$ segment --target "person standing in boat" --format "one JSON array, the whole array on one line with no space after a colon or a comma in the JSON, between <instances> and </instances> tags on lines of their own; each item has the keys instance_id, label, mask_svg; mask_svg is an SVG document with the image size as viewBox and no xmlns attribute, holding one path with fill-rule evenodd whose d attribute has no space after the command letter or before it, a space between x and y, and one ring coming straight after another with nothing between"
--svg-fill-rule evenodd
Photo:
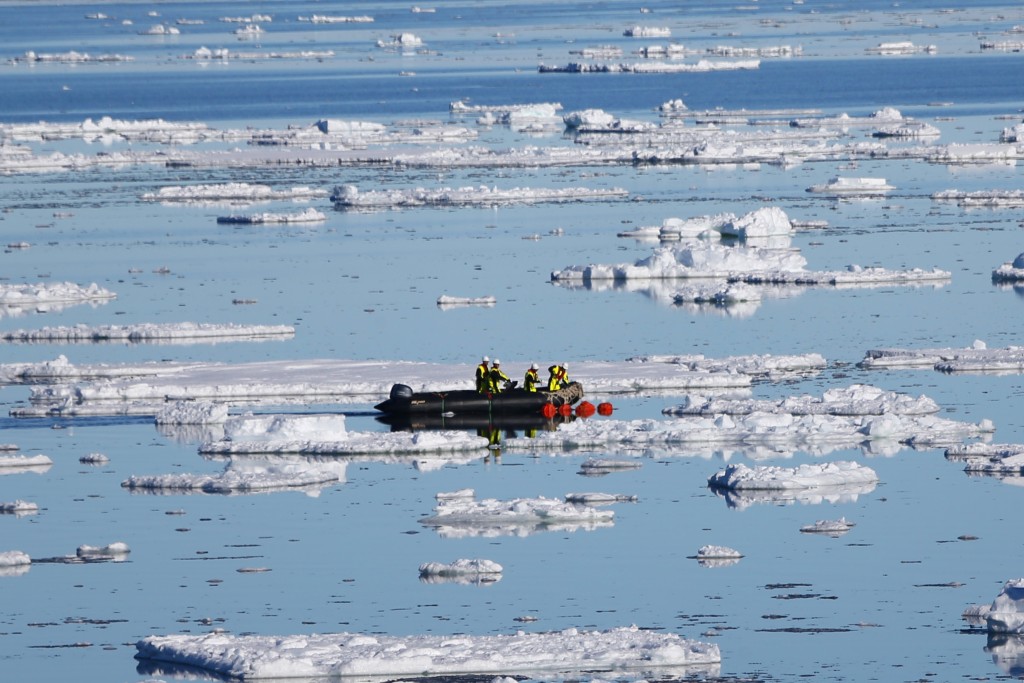
<instances>
[{"instance_id":1,"label":"person standing in boat","mask_svg":"<svg viewBox=\"0 0 1024 683\"><path fill-rule=\"evenodd\" d=\"M556 391L568 385L569 381L567 372L568 364L564 362L553 365L548 368L549 372L548 391Z\"/></svg>"},{"instance_id":2,"label":"person standing in boat","mask_svg":"<svg viewBox=\"0 0 1024 683\"><path fill-rule=\"evenodd\" d=\"M477 392L482 394L488 392L490 385L490 371L488 365L490 358L487 356L483 356L481 362L476 368L476 388Z\"/></svg>"},{"instance_id":3,"label":"person standing in boat","mask_svg":"<svg viewBox=\"0 0 1024 683\"><path fill-rule=\"evenodd\" d=\"M532 363L525 374L524 381L524 389L529 392L537 392L536 386L538 381L538 372L539 367L536 363Z\"/></svg>"},{"instance_id":4,"label":"person standing in boat","mask_svg":"<svg viewBox=\"0 0 1024 683\"><path fill-rule=\"evenodd\" d=\"M501 392L505 382L511 381L510 379L500 368L500 359L495 359L492 364L489 374L489 391L493 394L497 394Z\"/></svg>"}]
</instances>

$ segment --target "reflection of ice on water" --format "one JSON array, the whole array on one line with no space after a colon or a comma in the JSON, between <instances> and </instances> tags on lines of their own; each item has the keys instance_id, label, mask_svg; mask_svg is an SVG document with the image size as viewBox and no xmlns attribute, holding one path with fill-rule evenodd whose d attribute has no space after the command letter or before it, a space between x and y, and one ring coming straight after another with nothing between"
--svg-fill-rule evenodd
<instances>
[{"instance_id":1,"label":"reflection of ice on water","mask_svg":"<svg viewBox=\"0 0 1024 683\"><path fill-rule=\"evenodd\" d=\"M1024 637L995 634L990 634L984 651L992 655L992 660L1000 670L1015 678L1024 677Z\"/></svg>"}]
</instances>

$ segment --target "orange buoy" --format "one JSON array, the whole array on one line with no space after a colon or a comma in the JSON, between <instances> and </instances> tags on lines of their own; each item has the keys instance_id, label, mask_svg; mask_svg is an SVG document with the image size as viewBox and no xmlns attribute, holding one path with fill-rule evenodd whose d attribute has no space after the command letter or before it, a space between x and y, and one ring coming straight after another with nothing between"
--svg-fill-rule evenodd
<instances>
[{"instance_id":1,"label":"orange buoy","mask_svg":"<svg viewBox=\"0 0 1024 683\"><path fill-rule=\"evenodd\" d=\"M585 418L593 415L595 411L595 407L591 402L583 401L576 407L575 411L577 416Z\"/></svg>"},{"instance_id":2,"label":"orange buoy","mask_svg":"<svg viewBox=\"0 0 1024 683\"><path fill-rule=\"evenodd\" d=\"M603 416L611 415L613 411L613 405L608 402L601 402L597 407L597 413Z\"/></svg>"},{"instance_id":3,"label":"orange buoy","mask_svg":"<svg viewBox=\"0 0 1024 683\"><path fill-rule=\"evenodd\" d=\"M545 418L550 419L554 417L557 411L554 405L550 403L546 403L542 406L541 413Z\"/></svg>"},{"instance_id":4,"label":"orange buoy","mask_svg":"<svg viewBox=\"0 0 1024 683\"><path fill-rule=\"evenodd\" d=\"M572 405L566 403L559 406L558 411L560 415L565 416L570 416L572 413Z\"/></svg>"}]
</instances>

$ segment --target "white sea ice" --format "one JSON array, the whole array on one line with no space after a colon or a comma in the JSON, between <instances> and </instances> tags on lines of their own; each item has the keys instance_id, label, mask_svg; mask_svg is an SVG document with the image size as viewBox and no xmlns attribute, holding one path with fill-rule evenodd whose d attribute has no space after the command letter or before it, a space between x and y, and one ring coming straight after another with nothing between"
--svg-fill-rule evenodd
<instances>
[{"instance_id":1,"label":"white sea ice","mask_svg":"<svg viewBox=\"0 0 1024 683\"><path fill-rule=\"evenodd\" d=\"M186 493L241 494L293 490L305 491L309 496L316 496L323 487L345 481L347 461L336 458L315 458L275 455L261 458L251 457L229 459L223 472L210 474L181 473L158 475L133 475L120 484L134 493L177 494Z\"/></svg>"},{"instance_id":2,"label":"white sea ice","mask_svg":"<svg viewBox=\"0 0 1024 683\"><path fill-rule=\"evenodd\" d=\"M116 298L116 294L93 283L84 287L75 283L67 282L55 282L51 283L41 282L29 284L14 284L0 283L0 306L17 307L35 307L58 303L78 303L104 301Z\"/></svg>"},{"instance_id":3,"label":"white sea ice","mask_svg":"<svg viewBox=\"0 0 1024 683\"><path fill-rule=\"evenodd\" d=\"M612 472L631 470L642 468L643 463L635 459L625 460L621 459L599 458L589 458L580 465L580 474L595 476L603 475Z\"/></svg>"},{"instance_id":4,"label":"white sea ice","mask_svg":"<svg viewBox=\"0 0 1024 683\"><path fill-rule=\"evenodd\" d=\"M704 545L699 548L696 555L696 559L739 559L744 556L738 551L730 547L717 545Z\"/></svg>"},{"instance_id":5,"label":"white sea ice","mask_svg":"<svg viewBox=\"0 0 1024 683\"><path fill-rule=\"evenodd\" d=\"M425 526L434 528L443 536L473 536L528 535L537 531L551 530L566 531L580 529L591 530L602 527L610 527L613 523L614 512L586 505L543 497L500 500L488 498L477 501L472 490L461 490L452 494L438 493L434 514L421 518L419 522Z\"/></svg>"},{"instance_id":6,"label":"white sea ice","mask_svg":"<svg viewBox=\"0 0 1024 683\"><path fill-rule=\"evenodd\" d=\"M199 425L220 424L225 422L228 417L228 408L225 404L202 401L179 400L170 402L166 407L157 412L155 419L157 424L169 424L180 425L184 424Z\"/></svg>"},{"instance_id":7,"label":"white sea ice","mask_svg":"<svg viewBox=\"0 0 1024 683\"><path fill-rule=\"evenodd\" d=\"M324 213L313 208L308 208L300 212L285 213L277 212L267 212L251 214L221 216L217 217L217 224L280 224L325 222L327 218Z\"/></svg>"},{"instance_id":8,"label":"white sea ice","mask_svg":"<svg viewBox=\"0 0 1024 683\"><path fill-rule=\"evenodd\" d=\"M348 209L381 209L426 206L468 206L479 205L486 206L506 204L548 202L569 202L600 199L623 199L629 194L622 188L598 189L576 188L549 189L545 188L519 188L501 189L487 186L452 188L442 188L435 190L419 188L404 190L380 190L360 191L355 185L343 185L335 188L330 198L336 207Z\"/></svg>"},{"instance_id":9,"label":"white sea ice","mask_svg":"<svg viewBox=\"0 0 1024 683\"><path fill-rule=\"evenodd\" d=\"M876 126L882 123L899 123L905 120L901 112L893 107L885 107L867 116L859 117L852 117L845 113L839 115L835 117L822 117L798 118L790 121L790 127L820 127L827 126L838 127L867 126Z\"/></svg>"},{"instance_id":10,"label":"white sea ice","mask_svg":"<svg viewBox=\"0 0 1024 683\"><path fill-rule=\"evenodd\" d=\"M673 667L703 667L705 671L722 661L717 645L688 640L674 634L632 627L601 631L580 631L574 628L552 633L475 636L471 635L427 635L402 637L345 633L323 635L267 636L239 636L217 633L200 636L179 635L146 637L136 643L137 658L197 667L224 676L242 679L353 676L358 677L481 674L523 675L548 672L647 670L671 672Z\"/></svg>"},{"instance_id":11,"label":"white sea ice","mask_svg":"<svg viewBox=\"0 0 1024 683\"><path fill-rule=\"evenodd\" d=\"M671 36L671 29L667 27L661 27L643 26L635 25L624 30L623 35L627 37L642 38L666 38Z\"/></svg>"},{"instance_id":12,"label":"white sea ice","mask_svg":"<svg viewBox=\"0 0 1024 683\"><path fill-rule=\"evenodd\" d=\"M914 397L862 384L855 384L850 386L828 389L820 398L806 395L785 397L776 401L719 397L705 397L689 396L684 404L663 409L663 414L680 415L699 415L708 416L721 414L746 415L757 412L764 413L787 413L793 415L879 415L889 413L901 415L923 415L936 413L941 409L934 400L924 395Z\"/></svg>"},{"instance_id":13,"label":"white sea ice","mask_svg":"<svg viewBox=\"0 0 1024 683\"><path fill-rule=\"evenodd\" d=\"M1024 206L1024 190L981 190L968 192L957 190L944 190L931 194L932 199L940 201L954 201L960 206L974 208L978 207L995 208L1004 208Z\"/></svg>"},{"instance_id":14,"label":"white sea ice","mask_svg":"<svg viewBox=\"0 0 1024 683\"><path fill-rule=\"evenodd\" d=\"M888 124L880 126L872 133L872 137L881 138L889 137L900 138L933 138L941 136L941 131L936 127L923 122L904 122L902 123Z\"/></svg>"},{"instance_id":15,"label":"white sea ice","mask_svg":"<svg viewBox=\"0 0 1024 683\"><path fill-rule=\"evenodd\" d=\"M887 183L883 178L847 177L834 176L825 183L813 185L807 188L807 192L846 197L858 196L870 196L881 195L895 188Z\"/></svg>"},{"instance_id":16,"label":"white sea ice","mask_svg":"<svg viewBox=\"0 0 1024 683\"><path fill-rule=\"evenodd\" d=\"M1008 262L1003 264L993 271L992 276L993 281L998 282L1015 282L1024 281L1024 253L1020 253L1012 262Z\"/></svg>"},{"instance_id":17,"label":"white sea ice","mask_svg":"<svg viewBox=\"0 0 1024 683\"><path fill-rule=\"evenodd\" d=\"M275 338L288 338L294 336L294 327L282 325L255 325L182 322L184 323L143 323L132 325L107 325L91 327L83 324L69 327L46 327L34 330L19 329L3 332L0 336L0 340L9 342L30 343L48 342L79 343L114 342L151 343L200 343L239 340L248 341Z\"/></svg>"},{"instance_id":18,"label":"white sea ice","mask_svg":"<svg viewBox=\"0 0 1024 683\"><path fill-rule=\"evenodd\" d=\"M103 546L80 545L76 550L76 557L84 559L111 559L122 562L131 551L127 543L119 541Z\"/></svg>"},{"instance_id":19,"label":"white sea ice","mask_svg":"<svg viewBox=\"0 0 1024 683\"><path fill-rule=\"evenodd\" d=\"M833 537L837 537L842 535L849 531L855 524L846 520L844 516L836 520L818 520L810 525L806 525L800 528L801 533L811 533L824 534Z\"/></svg>"},{"instance_id":20,"label":"white sea ice","mask_svg":"<svg viewBox=\"0 0 1024 683\"><path fill-rule=\"evenodd\" d=\"M282 200L305 200L327 196L328 192L323 189L303 186L277 190L268 185L239 182L217 184L201 184L185 186L165 186L154 192L144 193L140 198L146 201L173 202L215 202L226 201L252 203L261 201Z\"/></svg>"},{"instance_id":21,"label":"white sea ice","mask_svg":"<svg viewBox=\"0 0 1024 683\"><path fill-rule=\"evenodd\" d=\"M877 475L872 469L851 461L839 461L826 463L806 464L791 468L772 466L749 467L741 463L731 465L708 478L709 487L735 490L775 490L808 489L826 487L843 487L849 485L875 484L879 481Z\"/></svg>"},{"instance_id":22,"label":"white sea ice","mask_svg":"<svg viewBox=\"0 0 1024 683\"><path fill-rule=\"evenodd\" d=\"M79 462L83 464L96 465L102 465L109 462L109 458L104 454L100 453L90 453L80 457Z\"/></svg>"},{"instance_id":23,"label":"white sea ice","mask_svg":"<svg viewBox=\"0 0 1024 683\"><path fill-rule=\"evenodd\" d=\"M13 455L0 455L0 473L5 469L13 470L24 469L36 469L41 468L48 469L53 463L52 459L45 455L40 454L35 456Z\"/></svg>"},{"instance_id":24,"label":"white sea ice","mask_svg":"<svg viewBox=\"0 0 1024 683\"><path fill-rule=\"evenodd\" d=\"M565 495L565 501L569 503L574 503L593 506L598 505L606 505L623 502L637 502L638 498L636 495L628 494L612 494L596 492L589 492L585 493L570 493Z\"/></svg>"},{"instance_id":25,"label":"white sea ice","mask_svg":"<svg viewBox=\"0 0 1024 683\"><path fill-rule=\"evenodd\" d=\"M19 517L27 515L37 514L39 510L38 504L18 499L12 502L0 502L0 513L9 514L13 514Z\"/></svg>"},{"instance_id":26,"label":"white sea ice","mask_svg":"<svg viewBox=\"0 0 1024 683\"><path fill-rule=\"evenodd\" d=\"M452 430L410 432L348 432L345 425L345 416L336 414L308 415L245 415L228 419L225 423L225 437L221 441L201 444L200 453L221 455L244 454L355 455L364 454L428 454L472 452L487 448L487 439L464 431Z\"/></svg>"},{"instance_id":27,"label":"white sea ice","mask_svg":"<svg viewBox=\"0 0 1024 683\"><path fill-rule=\"evenodd\" d=\"M428 562L420 565L419 571L421 579L426 578L455 579L465 579L469 582L493 582L500 580L503 567L494 561L483 559L459 559L449 563Z\"/></svg>"},{"instance_id":28,"label":"white sea ice","mask_svg":"<svg viewBox=\"0 0 1024 683\"><path fill-rule=\"evenodd\" d=\"M890 56L899 55L907 55L921 53L935 54L938 48L934 45L927 45L923 46L914 44L912 41L893 41L880 43L875 47L866 48L867 53Z\"/></svg>"},{"instance_id":29,"label":"white sea ice","mask_svg":"<svg viewBox=\"0 0 1024 683\"><path fill-rule=\"evenodd\" d=\"M974 610L974 615L985 620L986 626L990 633L1003 634L1024 634L1024 578L1019 578L1006 581L1002 589L987 609L981 608Z\"/></svg>"},{"instance_id":30,"label":"white sea ice","mask_svg":"<svg viewBox=\"0 0 1024 683\"><path fill-rule=\"evenodd\" d=\"M734 60L710 60L702 58L695 63L653 62L617 63L593 63L571 62L565 65L549 65L541 64L538 68L539 73L695 73L721 71L746 70L755 70L760 68L760 59Z\"/></svg>"},{"instance_id":31,"label":"white sea ice","mask_svg":"<svg viewBox=\"0 0 1024 683\"><path fill-rule=\"evenodd\" d=\"M983 340L975 340L970 347L961 349L951 348L906 349L889 348L885 349L871 349L867 351L863 360L858 363L859 367L871 369L888 368L930 368L942 372L953 373L960 372L1015 373L1024 372L1024 347L1011 346L1000 349L989 349Z\"/></svg>"},{"instance_id":32,"label":"white sea ice","mask_svg":"<svg viewBox=\"0 0 1024 683\"><path fill-rule=\"evenodd\" d=\"M496 305L497 299L493 296L471 297L461 297L446 295L440 295L436 303L438 307L443 309L467 306L477 306L492 307Z\"/></svg>"},{"instance_id":33,"label":"white sea ice","mask_svg":"<svg viewBox=\"0 0 1024 683\"><path fill-rule=\"evenodd\" d=\"M0 552L0 568L14 567L22 565L27 565L31 563L31 558L23 552L19 551L7 551L3 552Z\"/></svg>"},{"instance_id":34,"label":"white sea ice","mask_svg":"<svg viewBox=\"0 0 1024 683\"><path fill-rule=\"evenodd\" d=\"M421 47L424 45L423 41L420 37L407 32L392 35L388 40L381 39L376 42L377 47L381 48L401 50L409 50Z\"/></svg>"}]
</instances>

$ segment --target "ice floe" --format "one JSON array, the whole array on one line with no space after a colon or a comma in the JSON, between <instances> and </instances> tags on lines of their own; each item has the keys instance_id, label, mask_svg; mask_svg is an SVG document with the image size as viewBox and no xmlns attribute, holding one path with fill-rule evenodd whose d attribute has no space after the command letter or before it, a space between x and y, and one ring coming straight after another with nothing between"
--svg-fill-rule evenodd
<instances>
[{"instance_id":1,"label":"ice floe","mask_svg":"<svg viewBox=\"0 0 1024 683\"><path fill-rule=\"evenodd\" d=\"M968 207L983 207L996 208L1024 206L1024 190L983 190L973 191L945 190L932 194L932 199L943 201L955 201L959 206Z\"/></svg>"},{"instance_id":2,"label":"ice floe","mask_svg":"<svg viewBox=\"0 0 1024 683\"><path fill-rule=\"evenodd\" d=\"M730 547L717 545L704 545L699 548L694 558L700 560L710 560L714 559L721 560L738 560L744 557L742 553Z\"/></svg>"},{"instance_id":3,"label":"ice floe","mask_svg":"<svg viewBox=\"0 0 1024 683\"><path fill-rule=\"evenodd\" d=\"M760 503L777 505L798 503L809 504L855 502L859 497L874 490L878 480L876 473L871 469L850 461L838 461L827 463L802 465L792 468L765 466L749 467L742 464L731 465L708 478L708 486L725 499L728 506L741 509Z\"/></svg>"},{"instance_id":4,"label":"ice floe","mask_svg":"<svg viewBox=\"0 0 1024 683\"><path fill-rule=\"evenodd\" d=\"M849 531L855 524L846 520L844 516L836 520L819 520L810 525L806 525L800 528L801 533L823 534L833 537L838 537L843 535Z\"/></svg>"},{"instance_id":5,"label":"ice floe","mask_svg":"<svg viewBox=\"0 0 1024 683\"><path fill-rule=\"evenodd\" d=\"M217 223L222 224L279 224L325 222L327 218L323 212L312 208L308 208L303 211L290 213L270 212L251 214L221 216L217 217Z\"/></svg>"},{"instance_id":6,"label":"ice floe","mask_svg":"<svg viewBox=\"0 0 1024 683\"><path fill-rule=\"evenodd\" d=\"M623 34L625 37L642 38L666 38L671 36L671 29L667 27L656 27L635 25L624 30Z\"/></svg>"},{"instance_id":7,"label":"ice floe","mask_svg":"<svg viewBox=\"0 0 1024 683\"><path fill-rule=\"evenodd\" d=\"M633 459L629 460L605 458L587 458L580 466L579 474L591 476L599 476L614 472L633 470L641 468L644 465L640 461Z\"/></svg>"},{"instance_id":8,"label":"ice floe","mask_svg":"<svg viewBox=\"0 0 1024 683\"><path fill-rule=\"evenodd\" d=\"M76 550L76 556L85 559L108 559L123 560L131 551L127 543L120 541L101 546L80 545Z\"/></svg>"},{"instance_id":9,"label":"ice floe","mask_svg":"<svg viewBox=\"0 0 1024 683\"><path fill-rule=\"evenodd\" d=\"M99 453L90 453L79 458L79 462L83 464L96 465L103 465L109 462L109 458L105 454Z\"/></svg>"},{"instance_id":10,"label":"ice floe","mask_svg":"<svg viewBox=\"0 0 1024 683\"><path fill-rule=\"evenodd\" d=\"M373 361L305 360L229 364L207 363L147 363L75 365L63 355L52 361L0 365L0 382L33 384L29 406L14 408L10 413L16 417L107 415L156 415L169 407L168 401L199 401L241 404L276 403L373 402L387 396L393 384L403 382L417 391L441 391L472 387L472 366ZM646 393L681 395L696 391L706 394L727 390L748 389L754 380L776 380L816 374L827 365L820 354L739 356L714 359L697 354L682 356L638 356L621 363L583 361L575 366L591 394Z\"/></svg>"},{"instance_id":11,"label":"ice floe","mask_svg":"<svg viewBox=\"0 0 1024 683\"><path fill-rule=\"evenodd\" d=\"M459 491L437 494L437 503L433 514L419 519L420 524L433 528L444 537L463 536L489 536L512 535L523 536L545 530L570 531L579 529L588 530L613 526L614 512L587 505L544 497L503 500L488 498L476 500L473 489L464 489Z\"/></svg>"},{"instance_id":12,"label":"ice floe","mask_svg":"<svg viewBox=\"0 0 1024 683\"><path fill-rule=\"evenodd\" d=\"M0 472L7 471L14 471L30 469L38 471L48 469L53 463L52 459L48 456L40 454L32 456L18 455L4 455L0 454Z\"/></svg>"},{"instance_id":13,"label":"ice floe","mask_svg":"<svg viewBox=\"0 0 1024 683\"><path fill-rule=\"evenodd\" d=\"M469 306L477 306L492 307L496 305L497 299L493 296L471 297L461 297L446 295L440 295L437 300L437 306L442 309Z\"/></svg>"},{"instance_id":14,"label":"ice floe","mask_svg":"<svg viewBox=\"0 0 1024 683\"><path fill-rule=\"evenodd\" d=\"M0 502L0 513L5 514L12 514L19 517L22 516L37 514L39 510L38 504L18 499L12 502Z\"/></svg>"},{"instance_id":15,"label":"ice floe","mask_svg":"<svg viewBox=\"0 0 1024 683\"><path fill-rule=\"evenodd\" d=\"M992 278L994 282L1017 282L1024 281L1024 253L1017 256L1012 262L1006 262L993 271Z\"/></svg>"},{"instance_id":16,"label":"ice floe","mask_svg":"<svg viewBox=\"0 0 1024 683\"><path fill-rule=\"evenodd\" d=\"M228 408L225 404L201 401L172 401L167 406L156 413L155 420L157 424L172 425L199 425L222 424L227 420Z\"/></svg>"},{"instance_id":17,"label":"ice floe","mask_svg":"<svg viewBox=\"0 0 1024 683\"><path fill-rule=\"evenodd\" d=\"M858 363L859 367L870 369L913 368L929 368L942 372L952 373L965 372L1017 374L1024 371L1024 347L1011 346L999 349L989 349L983 340L975 340L970 348L953 348L900 349L896 348L872 349L867 351L863 360Z\"/></svg>"},{"instance_id":18,"label":"ice floe","mask_svg":"<svg viewBox=\"0 0 1024 683\"><path fill-rule=\"evenodd\" d=\"M182 473L151 475L133 475L120 484L134 493L173 494L189 493L234 494L261 493L290 490L299 490L315 497L323 487L345 481L347 462L336 458L315 458L275 455L262 458L255 457L233 458L226 463L224 470L218 473Z\"/></svg>"},{"instance_id":19,"label":"ice floe","mask_svg":"<svg viewBox=\"0 0 1024 683\"><path fill-rule=\"evenodd\" d=\"M806 396L792 396L773 401L767 400L688 396L685 404L662 409L664 414L709 416L722 414L747 415L754 413L785 413L793 415L880 415L888 413L900 415L923 415L937 413L941 407L932 399L923 395L915 397L862 384L829 389L820 397Z\"/></svg>"},{"instance_id":20,"label":"ice floe","mask_svg":"<svg viewBox=\"0 0 1024 683\"><path fill-rule=\"evenodd\" d=\"M295 332L294 327L283 325L255 325L200 323L184 322L180 323L143 323L132 325L113 325L93 326L83 325L56 327L48 327L32 330L19 329L0 333L0 340L21 343L92 343L101 342L162 343L200 343L291 338Z\"/></svg>"},{"instance_id":21,"label":"ice floe","mask_svg":"<svg viewBox=\"0 0 1024 683\"><path fill-rule=\"evenodd\" d=\"M449 563L427 562L419 566L420 580L429 583L443 583L485 584L500 581L503 569L501 565L493 561L484 559L459 559Z\"/></svg>"},{"instance_id":22,"label":"ice floe","mask_svg":"<svg viewBox=\"0 0 1024 683\"><path fill-rule=\"evenodd\" d=\"M0 568L6 568L15 567L23 565L27 565L31 563L31 558L26 553L19 551L5 551L0 553Z\"/></svg>"},{"instance_id":23,"label":"ice floe","mask_svg":"<svg viewBox=\"0 0 1024 683\"><path fill-rule=\"evenodd\" d=\"M797 127L817 127L830 126L835 127L874 126L882 124L902 123L906 120L900 111L892 107L885 107L867 116L854 116L844 113L834 117L821 117L795 118L790 121L790 126Z\"/></svg>"},{"instance_id":24,"label":"ice floe","mask_svg":"<svg viewBox=\"0 0 1024 683\"><path fill-rule=\"evenodd\" d=\"M202 184L187 186L166 186L155 192L144 193L140 198L146 201L185 203L227 202L248 203L277 200L305 200L327 196L328 192L324 189L301 187L277 190L267 185L236 182L218 184Z\"/></svg>"},{"instance_id":25,"label":"ice floe","mask_svg":"<svg viewBox=\"0 0 1024 683\"><path fill-rule=\"evenodd\" d=\"M635 670L657 672L671 671L673 667L703 667L717 672L721 656L717 645L688 640L674 634L638 628L634 626L601 631L582 631L574 628L552 633L474 636L470 635L424 635L403 637L346 633L323 635L263 636L238 636L225 634L150 636L136 642L137 658L197 668L238 679L356 676L426 676L472 674L500 674L508 676L558 672Z\"/></svg>"},{"instance_id":26,"label":"ice floe","mask_svg":"<svg viewBox=\"0 0 1024 683\"><path fill-rule=\"evenodd\" d=\"M484 186L455 188L394 190L380 190L360 191L354 184L335 187L330 199L338 208L353 209L379 209L430 206L488 206L504 204L552 202L569 202L600 199L623 199L629 194L622 188L597 189L577 188L548 189L544 188L518 188L502 189Z\"/></svg>"},{"instance_id":27,"label":"ice floe","mask_svg":"<svg viewBox=\"0 0 1024 683\"><path fill-rule=\"evenodd\" d=\"M398 34L394 34L388 39L381 39L376 42L377 47L387 49L407 51L422 47L424 43L420 37L408 32Z\"/></svg>"},{"instance_id":28,"label":"ice floe","mask_svg":"<svg viewBox=\"0 0 1024 683\"><path fill-rule=\"evenodd\" d=\"M783 490L867 484L877 483L878 477L873 469L849 461L801 465L794 468L767 466L750 467L741 463L731 465L708 478L709 487L734 490Z\"/></svg>"},{"instance_id":29,"label":"ice floe","mask_svg":"<svg viewBox=\"0 0 1024 683\"><path fill-rule=\"evenodd\" d=\"M704 278L715 278L733 283L850 286L872 286L882 284L914 284L943 283L952 276L949 272L937 268L900 270L852 265L841 271L812 271L806 269L806 259L797 249L779 248L771 243L764 247L746 243L731 245L689 240L682 244L657 247L652 254L631 264L607 264L574 265L552 272L550 277L553 282L590 286L599 281L625 282L632 281ZM725 216L697 219L681 230L706 232L715 231L745 237L748 243L752 237L766 238L779 237L786 239L786 226L792 227L785 213L775 208L754 211L739 219L726 220ZM716 300L757 300L753 293L725 289L719 284L715 288L681 293L682 301Z\"/></svg>"},{"instance_id":30,"label":"ice floe","mask_svg":"<svg viewBox=\"0 0 1024 683\"><path fill-rule=\"evenodd\" d=\"M487 438L456 430L381 433L377 432L350 432L346 428L344 415L247 415L230 418L224 423L225 435L222 440L201 445L200 453L225 455L236 454L288 454L311 455L383 454L427 454L456 453L486 448Z\"/></svg>"},{"instance_id":31,"label":"ice floe","mask_svg":"<svg viewBox=\"0 0 1024 683\"><path fill-rule=\"evenodd\" d=\"M548 65L542 64L537 68L540 73L692 73L741 70L755 70L760 68L760 59L732 60L714 60L702 58L695 63L653 62L613 63L593 63L573 62L563 65Z\"/></svg>"},{"instance_id":32,"label":"ice floe","mask_svg":"<svg viewBox=\"0 0 1024 683\"><path fill-rule=\"evenodd\" d=\"M937 47L932 44L922 46L914 44L912 41L894 41L880 43L874 47L867 48L866 53L889 56L898 55L906 55L922 53L933 54L937 52Z\"/></svg>"},{"instance_id":33,"label":"ice floe","mask_svg":"<svg viewBox=\"0 0 1024 683\"><path fill-rule=\"evenodd\" d=\"M0 283L0 307L43 308L51 304L71 304L107 301L116 298L116 294L93 283L85 287L71 282L40 282L28 284L14 284Z\"/></svg>"},{"instance_id":34,"label":"ice floe","mask_svg":"<svg viewBox=\"0 0 1024 683\"><path fill-rule=\"evenodd\" d=\"M134 57L115 53L92 54L73 50L64 52L39 52L30 50L10 60L13 63L25 63L29 64L46 63L74 64L107 63L129 62L134 61Z\"/></svg>"},{"instance_id":35,"label":"ice floe","mask_svg":"<svg viewBox=\"0 0 1024 683\"><path fill-rule=\"evenodd\" d=\"M764 449L775 457L786 451L805 450L816 454L844 448L862 447L871 452L899 451L902 446L925 447L956 444L966 439L985 437L995 430L990 420L983 420L977 424L953 421L931 415L796 415L788 413L752 413L748 415L720 415L682 418L674 420L580 420L559 426L557 431L539 433L532 438L506 439L502 448L513 451L572 451L601 449L612 445L625 450L692 455L710 446L718 448L727 447L753 451L747 454L757 458L757 449Z\"/></svg>"},{"instance_id":36,"label":"ice floe","mask_svg":"<svg viewBox=\"0 0 1024 683\"><path fill-rule=\"evenodd\" d=\"M807 192L843 197L880 195L890 191L895 188L887 183L884 179L859 177L855 178L835 176L825 183L813 185L807 188Z\"/></svg>"},{"instance_id":37,"label":"ice floe","mask_svg":"<svg viewBox=\"0 0 1024 683\"><path fill-rule=\"evenodd\" d=\"M365 15L346 16L342 15L320 15L314 14L307 17L300 16L296 19L301 22L307 22L315 24L355 23L373 23L375 19L371 16Z\"/></svg>"},{"instance_id":38,"label":"ice floe","mask_svg":"<svg viewBox=\"0 0 1024 683\"><path fill-rule=\"evenodd\" d=\"M608 505L623 502L637 502L638 498L636 495L628 494L613 494L594 492L586 493L570 493L565 495L565 501L569 503L576 503L586 505Z\"/></svg>"},{"instance_id":39,"label":"ice floe","mask_svg":"<svg viewBox=\"0 0 1024 683\"><path fill-rule=\"evenodd\" d=\"M990 605L979 605L966 609L964 615L977 620L983 620L988 631L995 634L1018 635L1024 634L1024 578L1019 578L1006 581L1000 592Z\"/></svg>"}]
</instances>

